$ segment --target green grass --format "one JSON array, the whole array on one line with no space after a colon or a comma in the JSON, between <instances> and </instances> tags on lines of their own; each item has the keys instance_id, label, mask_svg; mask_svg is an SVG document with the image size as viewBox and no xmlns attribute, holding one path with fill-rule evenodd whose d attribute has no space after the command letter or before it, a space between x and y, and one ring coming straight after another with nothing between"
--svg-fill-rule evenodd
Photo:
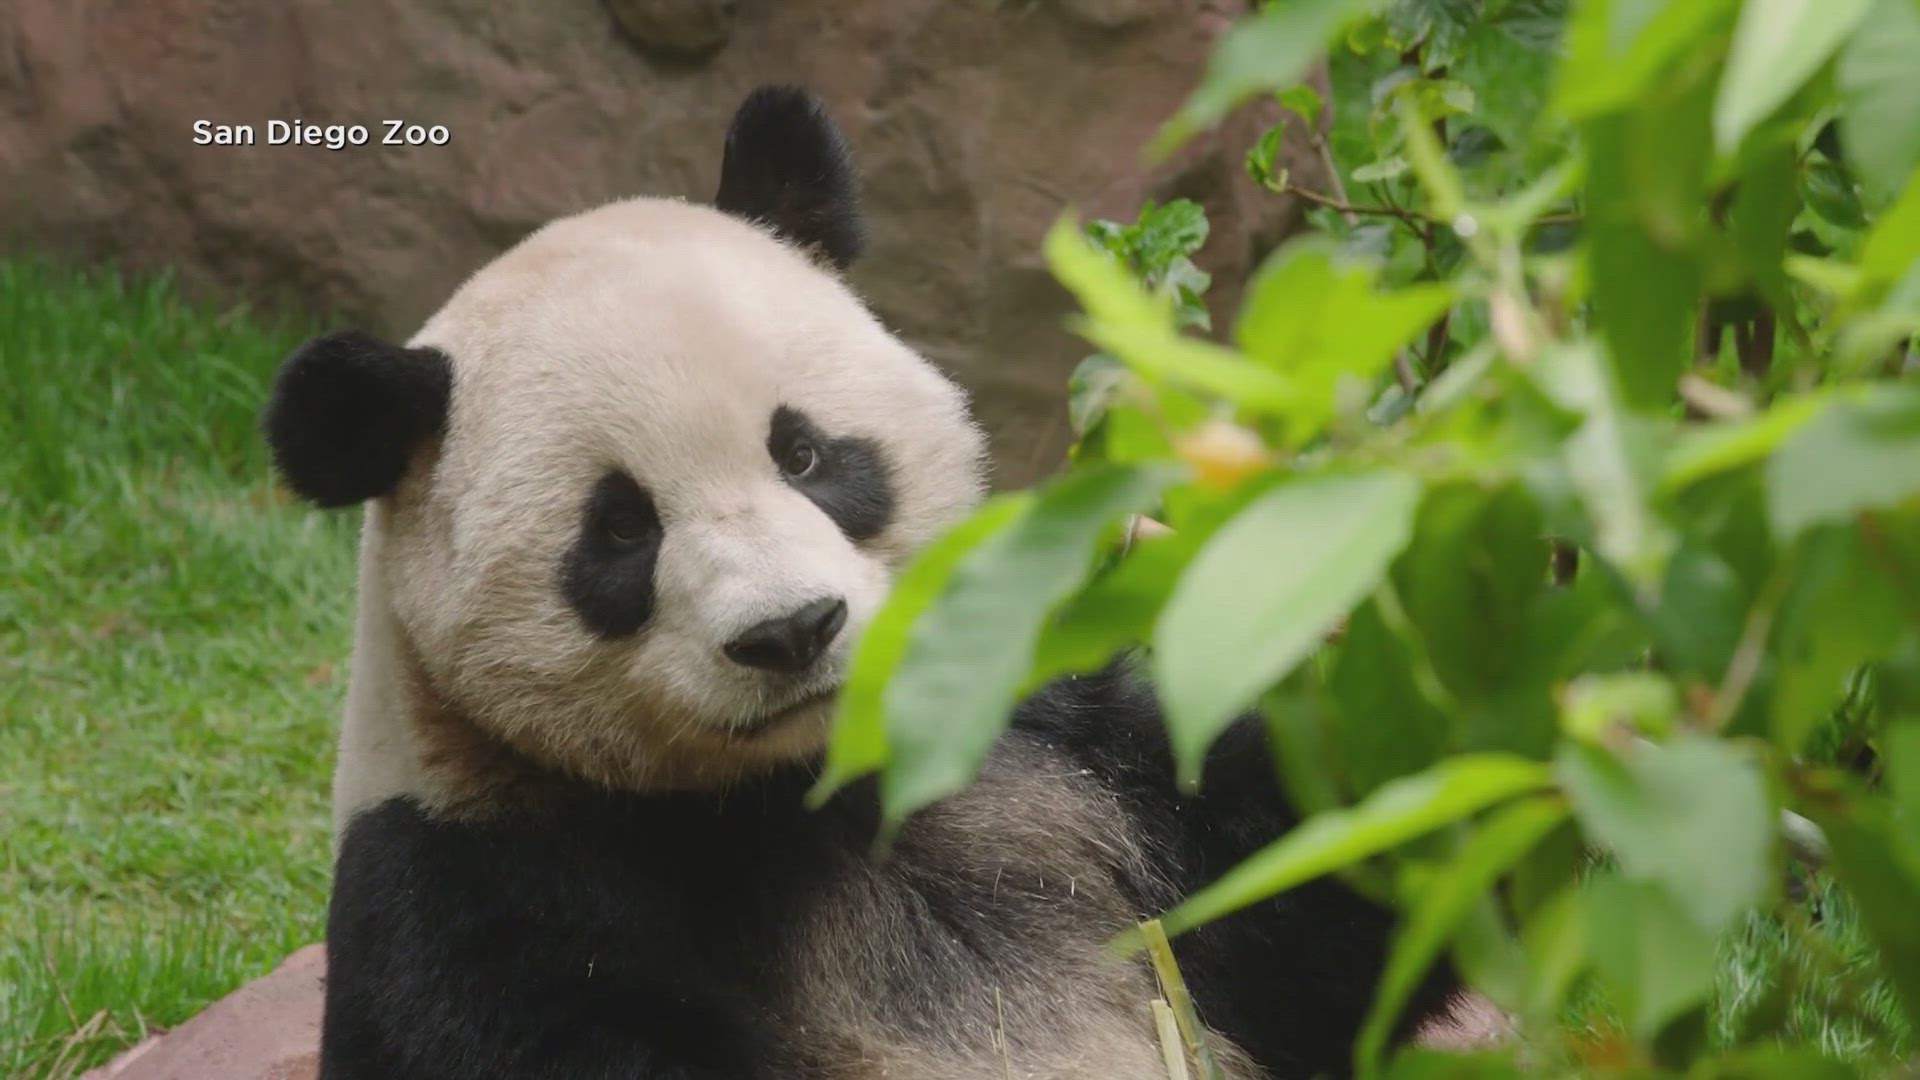
<instances>
[{"instance_id":1,"label":"green grass","mask_svg":"<svg viewBox=\"0 0 1920 1080\"><path fill-rule=\"evenodd\" d=\"M0 452L0 619L0 897L0 1076L70 1076L155 1027L175 1024L321 933L329 854L328 774L349 636L354 515L324 516L289 505L273 490L256 424L267 376L307 329L194 308L163 281L129 287L114 276L0 262L0 425L9 433Z\"/></svg>"},{"instance_id":2,"label":"green grass","mask_svg":"<svg viewBox=\"0 0 1920 1080\"><path fill-rule=\"evenodd\" d=\"M1762 1024L1791 1041L1873 1070L1868 1075L1891 1071L1911 1054L1913 1040L1890 984L1878 973L1876 952L1856 917L1849 899L1828 874L1802 874L1805 900L1783 918L1754 913L1725 945L1714 1003L1714 1028L1724 1038ZM1769 987L1782 987L1785 995L1770 998Z\"/></svg>"},{"instance_id":3,"label":"green grass","mask_svg":"<svg viewBox=\"0 0 1920 1080\"><path fill-rule=\"evenodd\" d=\"M1716 1054L1746 1042L1820 1053L1853 1066L1863 1078L1911 1078L1914 1040L1890 985L1879 970L1877 953L1854 913L1850 900L1826 872L1792 870L1802 888L1801 899L1750 913L1719 942L1719 968L1712 993L1705 1004L1704 1047ZM1622 1015L1599 984L1590 977L1577 985L1554 1026L1521 1031L1530 1059L1542 1066L1543 1075L1579 1076L1582 1062L1618 1061L1617 1050L1627 1039Z\"/></svg>"}]
</instances>

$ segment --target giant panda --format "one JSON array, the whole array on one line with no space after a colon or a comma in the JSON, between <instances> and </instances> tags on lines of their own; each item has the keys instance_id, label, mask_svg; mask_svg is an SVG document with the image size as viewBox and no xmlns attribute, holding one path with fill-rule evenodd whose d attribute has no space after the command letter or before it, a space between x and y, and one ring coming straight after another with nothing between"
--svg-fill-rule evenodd
<instances>
[{"instance_id":1,"label":"giant panda","mask_svg":"<svg viewBox=\"0 0 1920 1080\"><path fill-rule=\"evenodd\" d=\"M907 559L983 497L985 445L960 389L882 326L841 277L863 245L854 171L844 141L816 99L799 88L765 87L748 96L730 124L714 204L636 197L550 223L472 275L405 345L350 331L312 339L282 363L263 422L276 468L292 492L323 508L365 503L352 669L335 782L337 832L321 1057L322 1080L520 1080L1165 1078L1148 963L1109 952L1110 938L1220 874L1292 824L1257 721L1245 720L1218 742L1197 795L1179 793L1153 692L1125 665L1051 684L1018 707L977 783L911 817L887 851L875 854L876 791L867 783L807 809L850 647ZM1384 911L1334 882L1302 888L1176 939L1176 955L1226 1078L1340 1076L1379 973L1391 922ZM1438 983L1415 1003L1414 1018L1440 1004Z\"/></svg>"}]
</instances>

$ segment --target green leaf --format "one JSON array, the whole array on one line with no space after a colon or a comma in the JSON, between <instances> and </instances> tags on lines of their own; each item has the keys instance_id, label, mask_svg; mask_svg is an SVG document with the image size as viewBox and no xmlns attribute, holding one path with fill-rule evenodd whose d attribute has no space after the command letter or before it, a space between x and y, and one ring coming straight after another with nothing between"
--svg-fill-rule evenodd
<instances>
[{"instance_id":1,"label":"green leaf","mask_svg":"<svg viewBox=\"0 0 1920 1080\"><path fill-rule=\"evenodd\" d=\"M1482 211L1490 223L1514 234L1522 233L1555 206L1564 202L1577 192L1584 175L1579 158L1568 158L1549 168L1501 202Z\"/></svg>"},{"instance_id":2,"label":"green leaf","mask_svg":"<svg viewBox=\"0 0 1920 1080\"><path fill-rule=\"evenodd\" d=\"M1656 611L1649 613L1661 659L1675 677L1692 677L1711 684L1719 681L1730 664L1748 619L1751 597L1733 566L1698 538L1689 537L1670 561ZM1646 673L1636 673L1666 683L1665 677Z\"/></svg>"},{"instance_id":3,"label":"green leaf","mask_svg":"<svg viewBox=\"0 0 1920 1080\"><path fill-rule=\"evenodd\" d=\"M1467 211L1463 180L1447 156L1432 126L1406 98L1400 98L1397 110L1400 133L1404 142L1404 151L1427 197L1431 214L1442 221L1455 222ZM1473 234L1456 229L1454 235L1469 243Z\"/></svg>"},{"instance_id":4,"label":"green leaf","mask_svg":"<svg viewBox=\"0 0 1920 1080\"><path fill-rule=\"evenodd\" d=\"M1610 996L1637 1038L1649 1041L1667 1023L1705 998L1712 988L1717 970L1715 936L1700 925L1670 892L1651 882L1631 880L1614 873L1601 872L1589 876L1585 901L1594 966L1613 991Z\"/></svg>"},{"instance_id":5,"label":"green leaf","mask_svg":"<svg viewBox=\"0 0 1920 1080\"><path fill-rule=\"evenodd\" d=\"M1060 675L1095 671L1121 649L1145 643L1180 573L1221 525L1281 477L1271 473L1250 480L1226 495L1204 503L1172 534L1140 542L1113 568L1068 600L1043 632L1024 693Z\"/></svg>"},{"instance_id":6,"label":"green leaf","mask_svg":"<svg viewBox=\"0 0 1920 1080\"><path fill-rule=\"evenodd\" d=\"M1792 434L1769 463L1767 472L1768 514L1773 534L1783 543L1819 522L1848 521L1862 511L1895 506L1920 493L1920 386L1903 384L1869 386L1839 399Z\"/></svg>"},{"instance_id":7,"label":"green leaf","mask_svg":"<svg viewBox=\"0 0 1920 1080\"><path fill-rule=\"evenodd\" d=\"M1317 235L1289 242L1264 261L1249 289L1234 335L1248 357L1283 375L1295 392L1287 435L1292 443L1304 442L1333 416L1342 379L1367 385L1391 362L1394 352L1426 330L1452 304L1452 290L1441 285L1419 285L1388 293L1375 292L1373 268L1361 262L1338 263L1332 243Z\"/></svg>"},{"instance_id":8,"label":"green leaf","mask_svg":"<svg viewBox=\"0 0 1920 1080\"><path fill-rule=\"evenodd\" d=\"M1726 16L1734 0L1698 0L1682 3L1649 3L1644 0L1589 0L1575 5L1567 34L1567 54L1557 73L1556 110L1572 119L1586 119L1635 102L1671 59L1696 46L1712 25Z\"/></svg>"},{"instance_id":9,"label":"green leaf","mask_svg":"<svg viewBox=\"0 0 1920 1080\"><path fill-rule=\"evenodd\" d=\"M1507 0L1502 3L1488 5L1485 13L1492 18L1492 27L1524 50L1557 51L1565 28L1568 5L1564 0Z\"/></svg>"},{"instance_id":10,"label":"green leaf","mask_svg":"<svg viewBox=\"0 0 1920 1080\"><path fill-rule=\"evenodd\" d=\"M862 634L852 656L848 677L837 701L836 718L821 778L808 797L816 806L840 787L885 765L888 751L882 697L907 651L911 628L942 594L959 562L977 547L1012 524L1032 503L1030 491L997 496L924 548L896 579L886 600Z\"/></svg>"},{"instance_id":11,"label":"green leaf","mask_svg":"<svg viewBox=\"0 0 1920 1080\"><path fill-rule=\"evenodd\" d=\"M1261 708L1282 784L1298 813L1311 814L1338 807L1343 801L1340 779L1341 735L1348 733L1339 729L1323 692L1310 672L1302 671L1262 697Z\"/></svg>"},{"instance_id":12,"label":"green leaf","mask_svg":"<svg viewBox=\"0 0 1920 1080\"><path fill-rule=\"evenodd\" d=\"M1567 815L1567 805L1560 799L1542 795L1497 810L1469 836L1453 859L1430 880L1410 909L1397 935L1371 1009L1356 1045L1356 1065L1363 1076L1376 1070L1392 1028L1422 976L1442 952L1449 937L1482 898L1494 887L1494 883Z\"/></svg>"},{"instance_id":13,"label":"green leaf","mask_svg":"<svg viewBox=\"0 0 1920 1080\"><path fill-rule=\"evenodd\" d=\"M1069 422L1076 436L1084 437L1105 414L1125 382L1126 374L1124 366L1107 354L1096 353L1085 357L1070 375L1068 385L1068 408Z\"/></svg>"},{"instance_id":14,"label":"green leaf","mask_svg":"<svg viewBox=\"0 0 1920 1080\"><path fill-rule=\"evenodd\" d=\"M1819 413L1827 403L1827 395L1812 393L1781 398L1766 411L1756 416L1689 427L1668 452L1660 477L1659 492L1670 497L1703 479L1752 464L1770 455L1779 444Z\"/></svg>"},{"instance_id":15,"label":"green leaf","mask_svg":"<svg viewBox=\"0 0 1920 1080\"><path fill-rule=\"evenodd\" d=\"M1650 506L1658 430L1651 421L1624 412L1613 399L1613 383L1591 342L1581 341L1542 353L1532 373L1538 386L1563 406L1586 416L1562 444L1561 466L1588 514L1594 551L1637 587L1648 590L1660 582L1675 542L1671 531Z\"/></svg>"},{"instance_id":16,"label":"green leaf","mask_svg":"<svg viewBox=\"0 0 1920 1080\"><path fill-rule=\"evenodd\" d=\"M1318 813L1253 855L1163 918L1170 933L1184 932L1266 898L1391 849L1509 798L1545 787L1552 780L1546 765L1507 754L1463 754L1442 762L1427 771L1387 783L1355 807Z\"/></svg>"},{"instance_id":17,"label":"green leaf","mask_svg":"<svg viewBox=\"0 0 1920 1080\"><path fill-rule=\"evenodd\" d=\"M1848 679L1859 665L1885 657L1898 643L1904 620L1898 597L1898 584L1883 577L1859 529L1829 525L1810 532L1802 543L1797 577L1781 606L1773 646L1775 682L1770 698L1773 739L1786 752L1798 754L1809 736L1844 698Z\"/></svg>"},{"instance_id":18,"label":"green leaf","mask_svg":"<svg viewBox=\"0 0 1920 1080\"><path fill-rule=\"evenodd\" d=\"M1881 215L1862 247L1859 267L1860 277L1857 287L1877 301L1879 292L1913 273L1920 264L1920 169L1908 178L1898 201Z\"/></svg>"},{"instance_id":19,"label":"green leaf","mask_svg":"<svg viewBox=\"0 0 1920 1080\"><path fill-rule=\"evenodd\" d=\"M1032 662L1044 622L1086 580L1098 541L1118 519L1146 508L1183 474L1172 467L1101 466L1071 472L1039 490L1025 513L966 553L956 562L946 589L927 606L913 628L905 653L884 692L887 740L892 748L885 769L884 801L886 822L895 825L915 810L966 785L1007 723Z\"/></svg>"},{"instance_id":20,"label":"green leaf","mask_svg":"<svg viewBox=\"0 0 1920 1080\"><path fill-rule=\"evenodd\" d=\"M1849 161L1878 202L1890 198L1913 169L1920 166L1920 113L1913 107L1920 94L1920 6L1911 0L1874 0L1840 52L1835 74L1840 101L1840 122Z\"/></svg>"},{"instance_id":21,"label":"green leaf","mask_svg":"<svg viewBox=\"0 0 1920 1080\"><path fill-rule=\"evenodd\" d=\"M1285 125L1284 121L1267 129L1249 150L1246 159L1246 168L1250 178L1267 190L1278 192L1286 190L1290 178L1288 170L1280 163L1279 157Z\"/></svg>"},{"instance_id":22,"label":"green leaf","mask_svg":"<svg viewBox=\"0 0 1920 1080\"><path fill-rule=\"evenodd\" d=\"M1378 597L1356 609L1348 620L1325 683L1333 699L1341 757L1355 794L1365 795L1387 781L1427 768L1456 747L1450 711L1442 711L1444 691L1423 693L1421 665L1426 661L1408 635L1397 634L1384 623Z\"/></svg>"},{"instance_id":23,"label":"green leaf","mask_svg":"<svg viewBox=\"0 0 1920 1080\"><path fill-rule=\"evenodd\" d=\"M1770 1047L1748 1047L1711 1062L1700 1062L1693 1074L1704 1080L1858 1080L1861 1074L1855 1066L1810 1049Z\"/></svg>"},{"instance_id":24,"label":"green leaf","mask_svg":"<svg viewBox=\"0 0 1920 1080\"><path fill-rule=\"evenodd\" d=\"M1429 123L1452 116L1471 114L1477 106L1477 97L1472 87L1456 79L1413 77L1394 83L1382 100L1403 99L1416 111L1423 122Z\"/></svg>"},{"instance_id":25,"label":"green leaf","mask_svg":"<svg viewBox=\"0 0 1920 1080\"><path fill-rule=\"evenodd\" d=\"M1844 41L1868 10L1869 0L1744 0L1715 104L1713 129L1716 143L1723 151L1732 151L1755 125L1768 116L1798 90Z\"/></svg>"},{"instance_id":26,"label":"green leaf","mask_svg":"<svg viewBox=\"0 0 1920 1080\"><path fill-rule=\"evenodd\" d=\"M1141 267L1152 278L1163 277L1176 259L1192 254L1203 246L1209 234L1209 223L1204 211L1198 203L1183 198L1171 200L1164 205L1143 210L1139 224L1136 245Z\"/></svg>"},{"instance_id":27,"label":"green leaf","mask_svg":"<svg viewBox=\"0 0 1920 1080\"><path fill-rule=\"evenodd\" d=\"M1622 873L1630 879L1660 884L1702 930L1714 935L1724 929L1762 898L1770 880L1774 817L1760 769L1719 740L1688 735L1667 744L1638 745L1619 758L1600 748L1574 742L1562 743L1555 770L1586 831L1616 852Z\"/></svg>"},{"instance_id":28,"label":"green leaf","mask_svg":"<svg viewBox=\"0 0 1920 1080\"><path fill-rule=\"evenodd\" d=\"M1561 1007L1568 992L1590 963L1588 917L1584 907L1586 896L1580 876L1569 867L1564 886L1545 899L1527 918L1521 932L1522 944L1529 962L1529 977L1523 1012L1534 1017L1552 1017ZM1571 863L1580 857L1580 848L1573 843ZM1577 830L1562 830L1561 836Z\"/></svg>"},{"instance_id":29,"label":"green leaf","mask_svg":"<svg viewBox=\"0 0 1920 1080\"><path fill-rule=\"evenodd\" d=\"M1817 157L1808 161L1802 170L1802 195L1811 209L1827 222L1842 229L1855 230L1865 227L1867 219L1853 176L1836 163Z\"/></svg>"},{"instance_id":30,"label":"green leaf","mask_svg":"<svg viewBox=\"0 0 1920 1080\"><path fill-rule=\"evenodd\" d=\"M1465 170L1477 169L1491 160L1496 153L1508 148L1497 132L1486 126L1476 124L1464 126L1454 135L1447 148L1448 158L1455 166Z\"/></svg>"},{"instance_id":31,"label":"green leaf","mask_svg":"<svg viewBox=\"0 0 1920 1080\"><path fill-rule=\"evenodd\" d=\"M1454 695L1481 702L1525 682L1514 664L1519 651L1495 646L1525 637L1531 606L1546 582L1540 569L1547 564L1548 548L1539 509L1518 483L1501 485L1459 484L1430 490L1420 509L1414 541L1393 569L1395 586L1439 677ZM1544 702L1546 687L1542 679L1537 687Z\"/></svg>"},{"instance_id":32,"label":"green leaf","mask_svg":"<svg viewBox=\"0 0 1920 1080\"><path fill-rule=\"evenodd\" d=\"M1365 0L1282 0L1268 4L1230 29L1214 48L1204 77L1191 96L1155 138L1150 152L1163 157L1196 131L1216 123L1226 112L1253 93L1298 84L1327 45L1366 12Z\"/></svg>"},{"instance_id":33,"label":"green leaf","mask_svg":"<svg viewBox=\"0 0 1920 1080\"><path fill-rule=\"evenodd\" d=\"M1276 93L1276 99L1281 106L1297 115L1310 126L1317 126L1321 112L1325 106L1324 98L1318 89L1309 83L1301 83Z\"/></svg>"},{"instance_id":34,"label":"green leaf","mask_svg":"<svg viewBox=\"0 0 1920 1080\"><path fill-rule=\"evenodd\" d=\"M1792 222L1799 208L1796 146L1789 136L1753 140L1728 212L1728 223L1747 276L1775 303L1788 303L1786 275L1782 265Z\"/></svg>"},{"instance_id":35,"label":"green leaf","mask_svg":"<svg viewBox=\"0 0 1920 1080\"><path fill-rule=\"evenodd\" d=\"M1409 162L1403 155L1396 154L1356 167L1352 173L1352 179L1359 183L1374 183L1389 180L1407 173L1411 167Z\"/></svg>"},{"instance_id":36,"label":"green leaf","mask_svg":"<svg viewBox=\"0 0 1920 1080\"><path fill-rule=\"evenodd\" d=\"M1468 985L1504 1010L1517 1013L1524 1005L1531 988L1530 962L1522 941L1512 932L1497 896L1482 897L1458 928L1453 943L1453 962Z\"/></svg>"},{"instance_id":37,"label":"green leaf","mask_svg":"<svg viewBox=\"0 0 1920 1080\"><path fill-rule=\"evenodd\" d=\"M1385 1080L1524 1080L1525 1075L1514 1059L1514 1051L1445 1052L1416 1046L1397 1055L1389 1071L1384 1074Z\"/></svg>"},{"instance_id":38,"label":"green leaf","mask_svg":"<svg viewBox=\"0 0 1920 1080\"><path fill-rule=\"evenodd\" d=\"M1284 411L1295 399L1293 388L1282 375L1210 342L1181 336L1173 325L1171 304L1151 297L1126 271L1063 218L1052 228L1045 243L1047 257L1057 277L1079 300L1088 313L1077 328L1087 338L1151 382L1173 380L1255 410Z\"/></svg>"},{"instance_id":39,"label":"green leaf","mask_svg":"<svg viewBox=\"0 0 1920 1080\"><path fill-rule=\"evenodd\" d=\"M1623 727L1638 734L1661 736L1669 731L1679 706L1677 691L1669 678L1651 672L1628 671L1585 674L1567 683L1562 695L1563 709L1562 725L1568 735L1587 742L1602 743L1616 736L1616 729Z\"/></svg>"},{"instance_id":40,"label":"green leaf","mask_svg":"<svg viewBox=\"0 0 1920 1080\"><path fill-rule=\"evenodd\" d=\"M1882 755L1886 763L1886 771L1891 794L1896 826L1900 830L1908 849L1920 854L1920 717L1906 717L1889 725L1883 740Z\"/></svg>"},{"instance_id":41,"label":"green leaf","mask_svg":"<svg viewBox=\"0 0 1920 1080\"><path fill-rule=\"evenodd\" d=\"M1331 626L1373 588L1408 538L1421 487L1413 478L1391 474L1308 477L1270 489L1223 528L1206 545L1183 574L1155 629L1155 669L1183 782L1196 783L1207 746L1234 717L1319 645Z\"/></svg>"},{"instance_id":42,"label":"green leaf","mask_svg":"<svg viewBox=\"0 0 1920 1080\"><path fill-rule=\"evenodd\" d=\"M1705 274L1691 246L1691 221L1697 218L1706 158L1698 151L1708 143L1704 124L1682 123L1691 114L1705 120L1698 110L1677 111L1653 105L1628 114L1601 118L1587 124L1588 157L1586 195L1589 206L1587 260L1595 317L1626 403L1642 410L1666 406L1693 351L1694 321Z\"/></svg>"},{"instance_id":43,"label":"green leaf","mask_svg":"<svg viewBox=\"0 0 1920 1080\"><path fill-rule=\"evenodd\" d=\"M1808 286L1833 297L1849 296L1859 289L1861 282L1857 267L1835 260L1790 253L1783 263L1789 276Z\"/></svg>"}]
</instances>

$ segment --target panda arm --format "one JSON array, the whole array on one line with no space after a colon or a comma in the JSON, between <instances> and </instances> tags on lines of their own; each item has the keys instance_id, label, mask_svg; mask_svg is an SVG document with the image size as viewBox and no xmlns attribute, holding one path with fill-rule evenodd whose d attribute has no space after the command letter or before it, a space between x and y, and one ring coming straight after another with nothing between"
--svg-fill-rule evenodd
<instances>
[{"instance_id":1,"label":"panda arm","mask_svg":"<svg viewBox=\"0 0 1920 1080\"><path fill-rule=\"evenodd\" d=\"M329 973L322 1033L321 1080L698 1080L765 1076L753 1056L762 1044L752 1012L670 928L663 906L627 877L603 875L576 850L532 831L503 834L426 820L412 804L397 799L357 816L342 843L329 918Z\"/></svg>"},{"instance_id":2,"label":"panda arm","mask_svg":"<svg viewBox=\"0 0 1920 1080\"><path fill-rule=\"evenodd\" d=\"M1096 673L1055 680L1021 704L1013 719L1014 732L1037 738L1076 760L1115 794L1147 833L1171 843L1185 855L1182 864L1188 875L1215 876L1294 825L1297 815L1279 782L1263 724L1253 714L1236 719L1211 746L1197 792L1183 792L1175 785L1175 766L1162 715L1152 687L1136 672L1134 659L1124 655Z\"/></svg>"},{"instance_id":3,"label":"panda arm","mask_svg":"<svg viewBox=\"0 0 1920 1080\"><path fill-rule=\"evenodd\" d=\"M1015 715L1014 730L1065 752L1102 782L1127 811L1152 862L1152 879L1140 886L1144 914L1154 914L1207 885L1295 825L1299 816L1281 786L1262 720L1254 714L1237 719L1211 746L1197 793L1179 790L1163 718L1152 690L1123 659L1096 674L1059 680L1029 699ZM1370 1005L1392 930L1392 914L1334 878L1321 878L1174 938L1175 955L1206 1021L1280 1075L1347 1075L1352 1043ZM1451 969L1443 969L1430 976L1403 1015L1402 1034L1423 1017L1440 1010L1457 981Z\"/></svg>"}]
</instances>

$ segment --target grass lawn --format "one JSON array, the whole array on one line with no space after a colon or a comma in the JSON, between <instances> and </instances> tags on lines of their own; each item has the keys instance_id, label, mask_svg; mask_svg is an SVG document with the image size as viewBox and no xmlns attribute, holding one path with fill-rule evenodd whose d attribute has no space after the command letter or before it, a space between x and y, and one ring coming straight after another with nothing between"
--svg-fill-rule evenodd
<instances>
[{"instance_id":1,"label":"grass lawn","mask_svg":"<svg viewBox=\"0 0 1920 1080\"><path fill-rule=\"evenodd\" d=\"M321 934L330 852L327 785L349 641L355 514L322 515L287 504L273 489L256 423L266 377L306 329L192 309L162 282L128 286L115 277L0 262L0 431L0 582L0 941L0 1077L69 1077L157 1026L173 1025Z\"/></svg>"},{"instance_id":2,"label":"grass lawn","mask_svg":"<svg viewBox=\"0 0 1920 1080\"><path fill-rule=\"evenodd\" d=\"M0 1076L33 1080L71 1077L152 1029L177 1023L322 933L329 853L328 779L349 638L355 514L321 514L289 504L272 486L256 424L268 375L308 328L270 326L241 312L213 313L182 303L163 282L130 286L114 277L0 262L0 492L0 837ZM1910 1043L1845 904L1822 883L1811 889L1819 922L1797 928L1756 916L1728 943L1713 1020L1722 1031L1770 1008L1787 1008L1797 1038L1859 1061L1886 1061ZM1779 1006L1756 1000L1784 964L1794 967L1798 992ZM1605 1041L1606 1021L1589 1013L1562 1032L1570 1043Z\"/></svg>"}]
</instances>

